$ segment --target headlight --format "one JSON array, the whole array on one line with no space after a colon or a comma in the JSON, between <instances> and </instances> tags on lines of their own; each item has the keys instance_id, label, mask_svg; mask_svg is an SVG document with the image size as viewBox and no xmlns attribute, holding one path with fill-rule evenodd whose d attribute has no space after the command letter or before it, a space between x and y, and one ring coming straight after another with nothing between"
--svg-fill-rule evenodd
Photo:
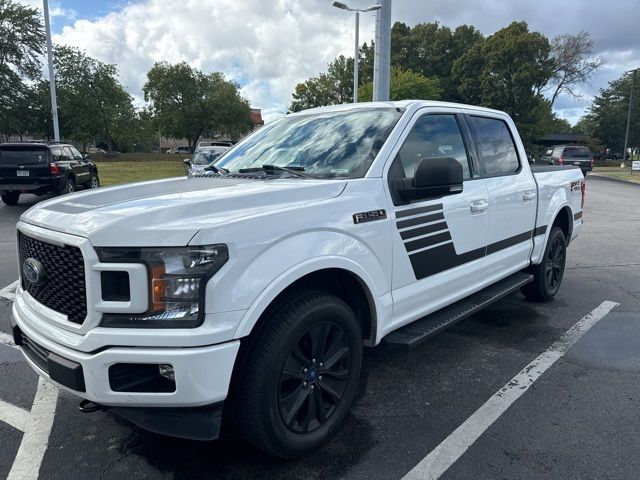
<instances>
[{"instance_id":1,"label":"headlight","mask_svg":"<svg viewBox=\"0 0 640 480\"><path fill-rule=\"evenodd\" d=\"M204 293L206 282L228 261L228 250L226 245L156 248L98 248L97 252L101 262L142 263L147 266L149 277L149 310L142 314L104 314L100 325L106 327L128 327L139 328L144 327L189 328L198 326L202 323L204 311Z\"/></svg>"}]
</instances>

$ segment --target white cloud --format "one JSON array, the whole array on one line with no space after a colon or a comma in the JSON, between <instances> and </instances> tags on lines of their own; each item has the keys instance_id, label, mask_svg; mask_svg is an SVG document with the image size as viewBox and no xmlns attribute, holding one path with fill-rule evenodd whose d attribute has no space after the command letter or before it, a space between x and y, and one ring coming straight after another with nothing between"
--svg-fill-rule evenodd
<instances>
[{"instance_id":1,"label":"white cloud","mask_svg":"<svg viewBox=\"0 0 640 480\"><path fill-rule=\"evenodd\" d=\"M54 36L54 42L77 46L98 59L118 66L122 83L140 102L147 71L157 61L179 62L184 61L205 71L220 71L243 86L242 90L253 106L264 109L266 119L283 114L290 102L290 96L296 83L324 70L327 63L337 55L351 53L353 38L353 17L332 7L330 2L314 0L280 0L276 1L252 0L186 0L179 2L160 0L148 0L127 6L96 20L80 19ZM362 17L361 33L364 39L373 32L373 14Z\"/></svg>"}]
</instances>

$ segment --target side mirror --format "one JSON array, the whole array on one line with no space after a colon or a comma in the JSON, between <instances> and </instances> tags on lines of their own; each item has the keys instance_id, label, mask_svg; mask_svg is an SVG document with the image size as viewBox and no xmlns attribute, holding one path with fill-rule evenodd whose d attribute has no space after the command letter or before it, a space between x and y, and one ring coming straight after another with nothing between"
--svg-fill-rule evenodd
<instances>
[{"instance_id":1,"label":"side mirror","mask_svg":"<svg viewBox=\"0 0 640 480\"><path fill-rule=\"evenodd\" d=\"M90 155L88 154L84 154L83 157L84 160L90 160Z\"/></svg>"},{"instance_id":2,"label":"side mirror","mask_svg":"<svg viewBox=\"0 0 640 480\"><path fill-rule=\"evenodd\" d=\"M455 159L451 157L431 157L420 160L417 167L413 178L404 178L396 180L399 195L406 200L412 200L425 198L433 196L456 194L463 192L463 172L462 165Z\"/></svg>"},{"instance_id":3,"label":"side mirror","mask_svg":"<svg viewBox=\"0 0 640 480\"><path fill-rule=\"evenodd\" d=\"M183 160L184 165L186 166L190 166L191 164L191 159L187 158Z\"/></svg>"}]
</instances>

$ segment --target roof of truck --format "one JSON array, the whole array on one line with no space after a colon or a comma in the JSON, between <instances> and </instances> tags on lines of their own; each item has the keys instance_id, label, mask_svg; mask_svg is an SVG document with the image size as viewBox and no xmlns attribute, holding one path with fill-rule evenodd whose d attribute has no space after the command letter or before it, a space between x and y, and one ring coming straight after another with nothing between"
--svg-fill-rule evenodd
<instances>
[{"instance_id":1,"label":"roof of truck","mask_svg":"<svg viewBox=\"0 0 640 480\"><path fill-rule=\"evenodd\" d=\"M426 107L461 108L480 111L497 113L505 115L505 112L489 108L471 105L450 102L446 102L430 100L419 100L414 100L391 101L383 102L371 102L351 103L336 105L331 105L313 108L290 114L295 115L314 113L318 113L334 111L342 111L356 109L379 108L387 108L414 109Z\"/></svg>"}]
</instances>

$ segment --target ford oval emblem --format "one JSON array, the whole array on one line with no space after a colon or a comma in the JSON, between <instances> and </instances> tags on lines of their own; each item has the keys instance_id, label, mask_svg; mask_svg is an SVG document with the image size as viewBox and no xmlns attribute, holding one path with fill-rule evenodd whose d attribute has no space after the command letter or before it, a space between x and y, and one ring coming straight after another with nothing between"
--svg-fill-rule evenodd
<instances>
[{"instance_id":1,"label":"ford oval emblem","mask_svg":"<svg viewBox=\"0 0 640 480\"><path fill-rule=\"evenodd\" d=\"M45 280L45 274L44 267L41 262L33 258L27 258L23 263L22 268L22 272L25 279L30 283L34 285L41 285Z\"/></svg>"}]
</instances>

